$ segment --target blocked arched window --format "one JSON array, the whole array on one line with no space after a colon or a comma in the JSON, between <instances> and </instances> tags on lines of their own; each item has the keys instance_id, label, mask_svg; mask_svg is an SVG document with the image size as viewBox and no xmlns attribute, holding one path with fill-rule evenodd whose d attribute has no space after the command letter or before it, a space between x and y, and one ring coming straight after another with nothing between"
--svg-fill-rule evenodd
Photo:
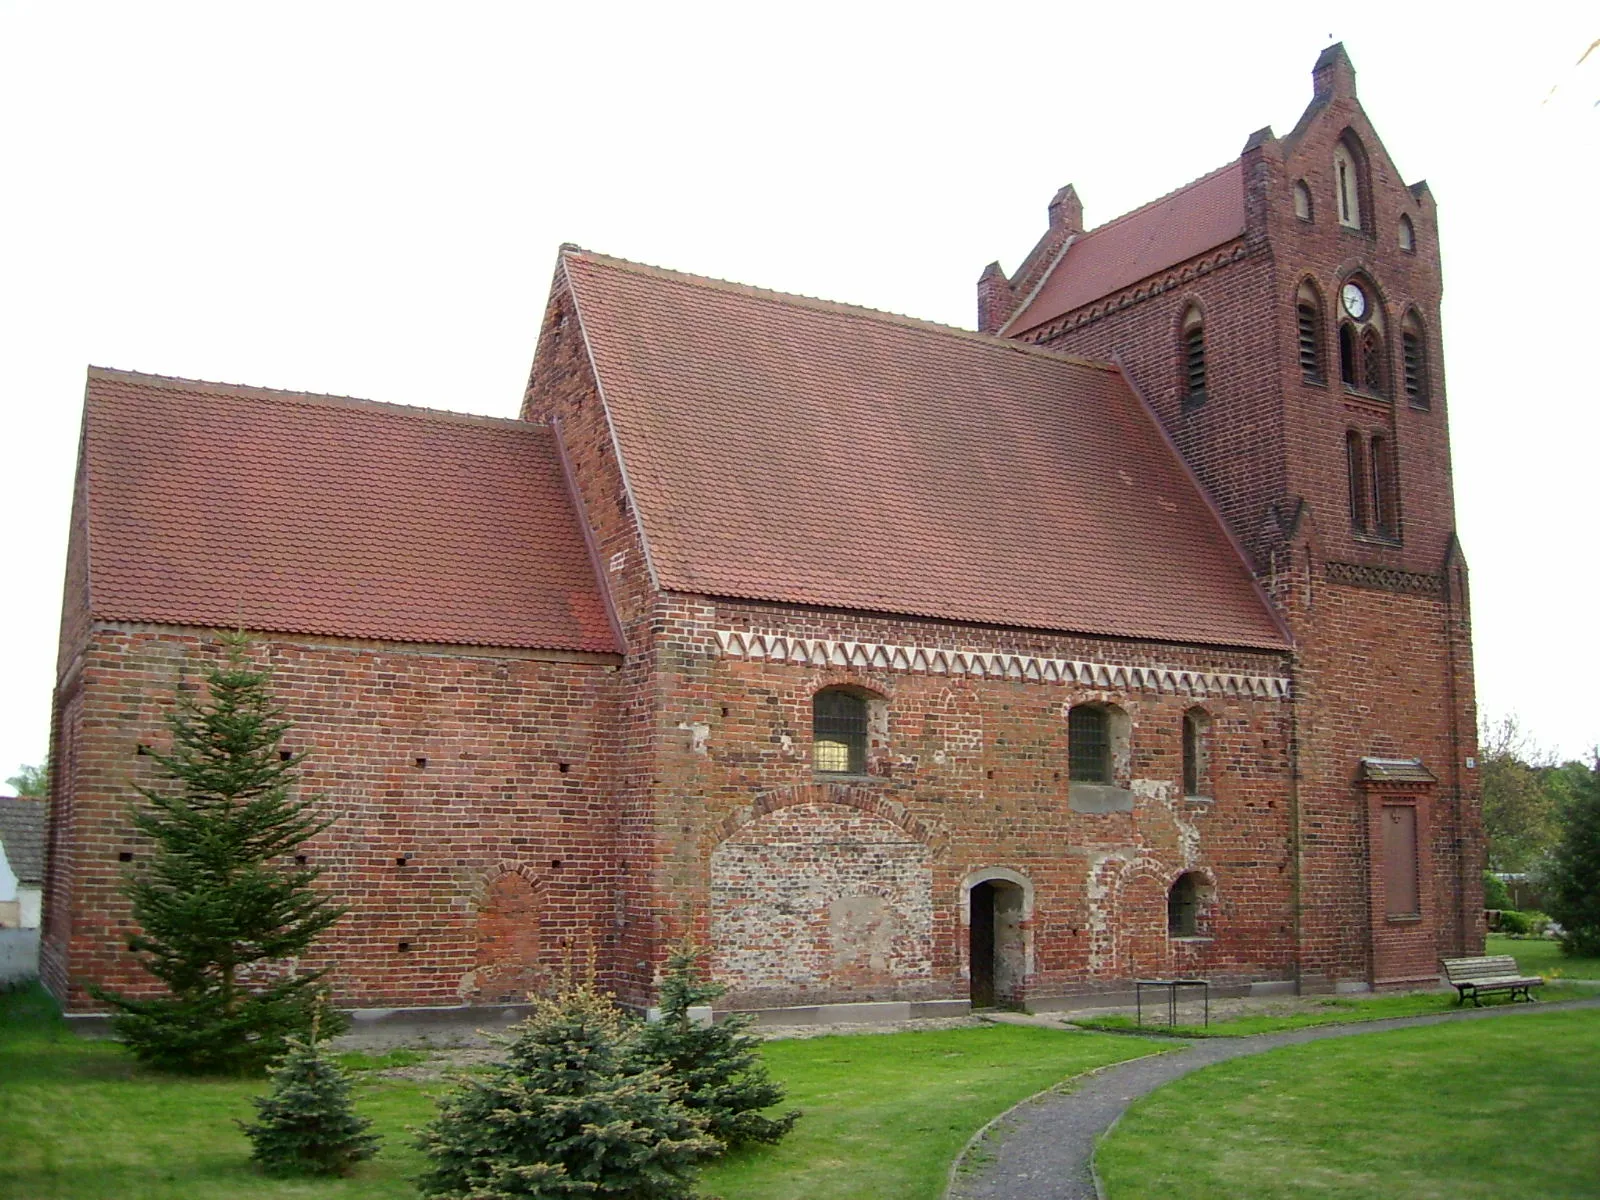
<instances>
[{"instance_id":1,"label":"blocked arched window","mask_svg":"<svg viewBox=\"0 0 1600 1200\"><path fill-rule=\"evenodd\" d=\"M1320 297L1312 283L1308 280L1301 284L1297 294L1297 321L1299 362L1304 380L1321 383L1325 378L1322 349L1323 329Z\"/></svg>"},{"instance_id":2,"label":"blocked arched window","mask_svg":"<svg viewBox=\"0 0 1600 1200\"><path fill-rule=\"evenodd\" d=\"M1415 251L1415 232L1413 224L1408 215L1402 214L1399 221L1398 230L1398 242L1401 250L1409 253Z\"/></svg>"},{"instance_id":3,"label":"blocked arched window","mask_svg":"<svg viewBox=\"0 0 1600 1200\"><path fill-rule=\"evenodd\" d=\"M1414 407L1427 410L1431 405L1431 390L1428 367L1426 335L1419 319L1414 311L1408 312L1402 323L1402 365L1404 389L1407 400Z\"/></svg>"},{"instance_id":4,"label":"blocked arched window","mask_svg":"<svg viewBox=\"0 0 1600 1200\"><path fill-rule=\"evenodd\" d=\"M866 773L869 724L869 703L867 697L849 688L833 687L818 691L813 697L813 767L817 773L858 775Z\"/></svg>"},{"instance_id":5,"label":"blocked arched window","mask_svg":"<svg viewBox=\"0 0 1600 1200\"><path fill-rule=\"evenodd\" d=\"M1368 488L1366 468L1366 456L1362 436L1352 429L1346 433L1346 449L1350 519L1352 529L1358 532L1365 532L1369 529L1368 514Z\"/></svg>"},{"instance_id":6,"label":"blocked arched window","mask_svg":"<svg viewBox=\"0 0 1600 1200\"><path fill-rule=\"evenodd\" d=\"M1110 713L1105 707L1093 704L1082 704L1071 707L1068 717L1069 779L1073 782L1104 784L1112 784L1112 742Z\"/></svg>"},{"instance_id":7,"label":"blocked arched window","mask_svg":"<svg viewBox=\"0 0 1600 1200\"><path fill-rule=\"evenodd\" d=\"M1365 172L1365 154L1354 134L1347 131L1334 149L1334 162L1335 210L1341 227L1355 230L1369 230L1370 226L1367 217L1367 190Z\"/></svg>"},{"instance_id":8,"label":"blocked arched window","mask_svg":"<svg viewBox=\"0 0 1600 1200\"><path fill-rule=\"evenodd\" d=\"M1168 934L1174 937L1195 937L1202 933L1201 918L1205 880L1199 873L1190 871L1180 874L1170 887L1168 894Z\"/></svg>"},{"instance_id":9,"label":"blocked arched window","mask_svg":"<svg viewBox=\"0 0 1600 1200\"><path fill-rule=\"evenodd\" d=\"M1184 404L1191 406L1203 404L1207 397L1207 365L1203 317L1198 305L1192 304L1185 310L1181 324L1180 357L1182 396Z\"/></svg>"},{"instance_id":10,"label":"blocked arched window","mask_svg":"<svg viewBox=\"0 0 1600 1200\"><path fill-rule=\"evenodd\" d=\"M1295 183L1293 191L1294 208L1296 216L1301 220L1309 222L1313 220L1313 205L1311 192L1304 180L1300 180Z\"/></svg>"}]
</instances>

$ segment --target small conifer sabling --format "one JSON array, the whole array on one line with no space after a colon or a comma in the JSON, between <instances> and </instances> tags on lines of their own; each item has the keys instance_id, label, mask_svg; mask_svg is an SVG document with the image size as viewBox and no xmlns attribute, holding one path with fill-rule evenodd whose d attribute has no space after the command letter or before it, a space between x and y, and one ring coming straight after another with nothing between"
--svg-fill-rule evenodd
<instances>
[{"instance_id":1,"label":"small conifer sabling","mask_svg":"<svg viewBox=\"0 0 1600 1200\"><path fill-rule=\"evenodd\" d=\"M371 1122L354 1114L348 1077L326 1051L313 1030L309 1038L288 1037L288 1053L270 1072L272 1087L268 1095L253 1099L259 1118L252 1124L239 1123L253 1144L252 1159L270 1174L346 1174L355 1164L375 1154L380 1139L368 1132Z\"/></svg>"}]
</instances>

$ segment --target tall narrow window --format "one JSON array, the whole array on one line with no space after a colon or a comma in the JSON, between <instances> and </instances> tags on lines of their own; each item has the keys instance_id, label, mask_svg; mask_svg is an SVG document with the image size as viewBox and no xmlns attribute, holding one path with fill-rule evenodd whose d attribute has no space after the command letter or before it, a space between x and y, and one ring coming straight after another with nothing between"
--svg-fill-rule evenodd
<instances>
[{"instance_id":1,"label":"tall narrow window","mask_svg":"<svg viewBox=\"0 0 1600 1200\"><path fill-rule=\"evenodd\" d=\"M1185 795L1193 797L1205 794L1204 785L1205 780L1204 763L1206 720L1205 714L1201 710L1193 709L1184 714L1182 732L1183 786Z\"/></svg>"},{"instance_id":2,"label":"tall narrow window","mask_svg":"<svg viewBox=\"0 0 1600 1200\"><path fill-rule=\"evenodd\" d=\"M1372 530L1382 536L1389 537L1394 535L1396 527L1394 508L1393 465L1387 442L1382 437L1374 436L1370 444L1370 473Z\"/></svg>"},{"instance_id":3,"label":"tall narrow window","mask_svg":"<svg viewBox=\"0 0 1600 1200\"><path fill-rule=\"evenodd\" d=\"M866 770L868 731L868 703L866 698L841 688L829 688L817 692L813 698L813 754L814 768L818 773L839 774L864 774Z\"/></svg>"},{"instance_id":4,"label":"tall narrow window","mask_svg":"<svg viewBox=\"0 0 1600 1200\"><path fill-rule=\"evenodd\" d=\"M1360 340L1361 376L1363 389L1373 394L1381 396L1388 394L1387 364L1385 359L1383 341L1379 332L1372 324L1361 331Z\"/></svg>"},{"instance_id":5,"label":"tall narrow window","mask_svg":"<svg viewBox=\"0 0 1600 1200\"><path fill-rule=\"evenodd\" d=\"M1425 338L1421 325L1414 313L1408 313L1402 325L1402 347L1404 388L1407 400L1413 407L1425 409L1430 407L1431 401Z\"/></svg>"},{"instance_id":6,"label":"tall narrow window","mask_svg":"<svg viewBox=\"0 0 1600 1200\"><path fill-rule=\"evenodd\" d=\"M1183 398L1186 405L1199 405L1207 399L1207 369L1202 315L1198 306L1192 305L1184 313L1181 342Z\"/></svg>"},{"instance_id":7,"label":"tall narrow window","mask_svg":"<svg viewBox=\"0 0 1600 1200\"><path fill-rule=\"evenodd\" d=\"M1322 330L1321 307L1318 295L1310 283L1301 284L1297 298L1298 351L1302 375L1307 381L1322 382L1325 376L1322 360Z\"/></svg>"},{"instance_id":8,"label":"tall narrow window","mask_svg":"<svg viewBox=\"0 0 1600 1200\"><path fill-rule=\"evenodd\" d=\"M1176 879L1169 890L1168 901L1168 936L1179 937L1196 937L1200 932L1201 887L1202 878L1194 872L1185 872Z\"/></svg>"},{"instance_id":9,"label":"tall narrow window","mask_svg":"<svg viewBox=\"0 0 1600 1200\"><path fill-rule=\"evenodd\" d=\"M1400 250L1407 252L1415 252L1415 234L1413 224L1409 216L1403 214L1400 218L1398 229L1398 239Z\"/></svg>"},{"instance_id":10,"label":"tall narrow window","mask_svg":"<svg viewBox=\"0 0 1600 1200\"><path fill-rule=\"evenodd\" d=\"M1342 381L1346 386L1354 388L1359 386L1358 360L1355 327L1349 322L1343 322L1339 330L1340 368Z\"/></svg>"},{"instance_id":11,"label":"tall narrow window","mask_svg":"<svg viewBox=\"0 0 1600 1200\"><path fill-rule=\"evenodd\" d=\"M1069 779L1074 782L1108 784L1112 782L1110 720L1108 710L1096 705L1078 705L1071 708L1068 717Z\"/></svg>"},{"instance_id":12,"label":"tall narrow window","mask_svg":"<svg viewBox=\"0 0 1600 1200\"><path fill-rule=\"evenodd\" d=\"M1351 527L1358 532L1366 532L1368 528L1368 491L1365 467L1365 456L1361 436L1353 430L1346 434L1346 444L1349 504Z\"/></svg>"}]
</instances>

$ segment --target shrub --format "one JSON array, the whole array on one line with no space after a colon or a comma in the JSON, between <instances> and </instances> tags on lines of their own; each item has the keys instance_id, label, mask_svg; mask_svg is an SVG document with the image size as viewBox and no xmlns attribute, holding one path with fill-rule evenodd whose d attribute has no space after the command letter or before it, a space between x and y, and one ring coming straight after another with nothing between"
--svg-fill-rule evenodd
<instances>
[{"instance_id":1,"label":"shrub","mask_svg":"<svg viewBox=\"0 0 1600 1200\"><path fill-rule=\"evenodd\" d=\"M1486 870L1483 873L1484 907L1489 910L1507 911L1515 908L1506 884L1493 872Z\"/></svg>"},{"instance_id":2,"label":"shrub","mask_svg":"<svg viewBox=\"0 0 1600 1200\"><path fill-rule=\"evenodd\" d=\"M752 1018L737 1015L702 1027L691 1019L689 1009L708 1004L726 990L700 977L698 966L706 951L686 940L673 950L661 991L661 1019L640 1029L634 1043L635 1055L644 1064L664 1068L685 1090L683 1104L706 1121L707 1132L728 1147L749 1143L776 1143L790 1131L801 1114L794 1110L776 1118L763 1117L759 1111L782 1102L785 1090L771 1079L759 1054L759 1039L747 1032Z\"/></svg>"},{"instance_id":3,"label":"shrub","mask_svg":"<svg viewBox=\"0 0 1600 1200\"><path fill-rule=\"evenodd\" d=\"M455 1090L442 1099L438 1116L419 1135L419 1145L431 1162L417 1183L423 1194L466 1200L553 1200L586 1194L623 1200L683 1200L691 1196L696 1164L721 1152L721 1144L704 1133L704 1122L679 1104L679 1089L657 1068L641 1070L627 1060L625 1018L608 998L586 985L570 988L554 999L534 999L532 1013L505 1041L508 1059L482 1075L460 1077Z\"/></svg>"},{"instance_id":4,"label":"shrub","mask_svg":"<svg viewBox=\"0 0 1600 1200\"><path fill-rule=\"evenodd\" d=\"M252 1158L270 1174L344 1174L358 1162L375 1155L379 1139L367 1132L371 1122L356 1115L352 1106L349 1079L313 1036L309 1039L289 1038L287 1055L271 1071L272 1089L268 1095L253 1099L259 1118L254 1124L239 1123L254 1146Z\"/></svg>"},{"instance_id":5,"label":"shrub","mask_svg":"<svg viewBox=\"0 0 1600 1200\"><path fill-rule=\"evenodd\" d=\"M1507 910L1500 913L1501 932L1514 936L1525 937L1543 937L1549 926L1552 919L1547 915L1536 911L1521 912L1513 910Z\"/></svg>"}]
</instances>

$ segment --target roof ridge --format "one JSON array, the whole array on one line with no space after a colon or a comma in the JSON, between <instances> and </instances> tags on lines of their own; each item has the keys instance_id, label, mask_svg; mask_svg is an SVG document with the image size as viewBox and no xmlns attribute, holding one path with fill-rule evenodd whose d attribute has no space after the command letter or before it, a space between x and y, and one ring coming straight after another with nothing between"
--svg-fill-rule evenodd
<instances>
[{"instance_id":1,"label":"roof ridge","mask_svg":"<svg viewBox=\"0 0 1600 1200\"><path fill-rule=\"evenodd\" d=\"M820 311L914 329L974 342L998 350L1040 357L1059 363L1068 363L1113 373L1120 371L1113 362L1089 358L903 314L704 276L620 258L567 243L561 247L561 256L576 255L599 265L717 291L734 293L765 302Z\"/></svg>"},{"instance_id":2,"label":"roof ridge","mask_svg":"<svg viewBox=\"0 0 1600 1200\"><path fill-rule=\"evenodd\" d=\"M1116 217L1080 234L1080 237L1088 237L1118 225L1183 193L1193 189L1215 178L1227 170L1238 165L1240 160L1236 157L1214 169L1183 184L1176 188Z\"/></svg>"},{"instance_id":3,"label":"roof ridge","mask_svg":"<svg viewBox=\"0 0 1600 1200\"><path fill-rule=\"evenodd\" d=\"M544 423L508 417L500 417L357 397L161 375L90 364L87 369L89 380L97 379L175 391L194 392L314 406L386 411L398 416L449 422L544 430L548 428Z\"/></svg>"}]
</instances>

